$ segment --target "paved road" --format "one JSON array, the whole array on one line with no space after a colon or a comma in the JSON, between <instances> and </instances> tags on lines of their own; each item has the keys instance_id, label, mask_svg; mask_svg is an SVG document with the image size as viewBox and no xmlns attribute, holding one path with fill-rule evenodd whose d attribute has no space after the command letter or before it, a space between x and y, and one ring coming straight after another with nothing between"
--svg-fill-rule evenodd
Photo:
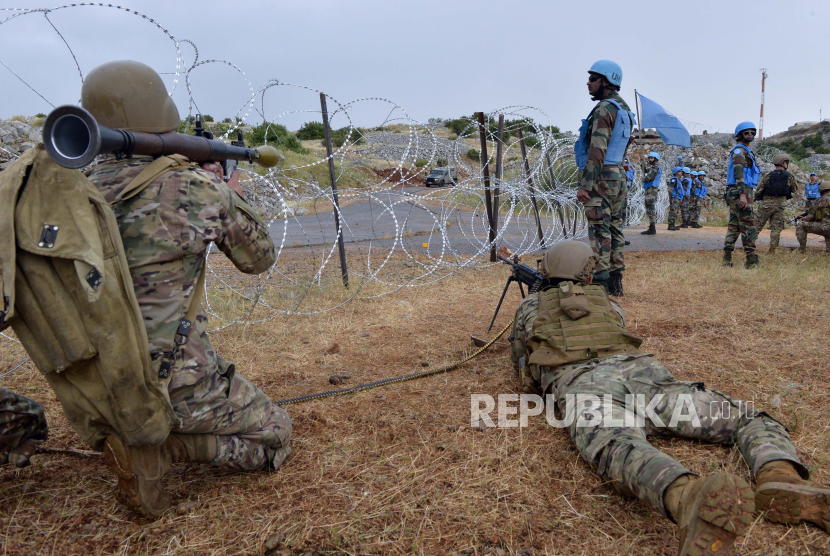
<instances>
[{"instance_id":1,"label":"paved road","mask_svg":"<svg viewBox=\"0 0 830 556\"><path fill-rule=\"evenodd\" d=\"M395 246L395 237L402 237L403 247L407 249L423 249L422 244L427 243L431 254L437 254L442 248L441 234L438 228L442 208L440 202L426 198L423 205L407 201L398 194L385 193L378 196L387 207L367 200L358 200L342 208L347 250L372 247L379 254ZM631 243L626 250L635 251L705 250L722 250L726 228L708 227L669 232L665 223L657 225L658 235L644 236L639 233L647 228L644 224L626 228L626 237ZM323 213L273 221L269 227L276 243L283 242L285 248L332 248L336 238L333 211L327 210ZM459 255L470 256L481 250L481 242L487 239L483 216L467 208L456 208L448 219L447 239L453 251ZM526 215L520 215L501 232L509 247L532 251L540 250L536 237L535 222ZM798 246L792 226L782 233L781 246L794 248ZM408 187L403 191L415 195L423 195L436 190L419 187ZM769 246L769 230L761 232L758 242L759 246ZM810 236L810 245L823 246L817 236Z\"/></svg>"}]
</instances>

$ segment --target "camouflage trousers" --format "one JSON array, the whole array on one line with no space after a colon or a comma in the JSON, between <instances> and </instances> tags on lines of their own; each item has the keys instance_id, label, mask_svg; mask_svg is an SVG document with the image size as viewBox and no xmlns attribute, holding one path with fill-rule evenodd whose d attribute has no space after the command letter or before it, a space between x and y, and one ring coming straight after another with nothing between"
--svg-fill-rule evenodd
<instances>
[{"instance_id":1,"label":"camouflage trousers","mask_svg":"<svg viewBox=\"0 0 830 556\"><path fill-rule=\"evenodd\" d=\"M24 467L30 464L29 459L39 445L47 439L48 433L47 423L42 408L37 402L12 392L4 388L0 388L0 465L11 463L18 467Z\"/></svg>"},{"instance_id":2,"label":"camouflage trousers","mask_svg":"<svg viewBox=\"0 0 830 556\"><path fill-rule=\"evenodd\" d=\"M560 417L572 412L574 416L569 432L582 458L621 494L636 497L666 516L663 498L666 488L680 476L693 473L683 465L649 444L647 436L673 437L736 446L754 474L766 463L777 460L790 460L806 479L809 472L800 462L786 429L771 417L702 384L676 380L661 363L648 354L631 356L624 354L555 368L541 377L543 387L552 384ZM595 404L590 398L603 400L605 395L610 395L610 403ZM638 408L632 402L642 395ZM695 423L691 415L697 415L699 422ZM619 423L608 423L611 418Z\"/></svg>"},{"instance_id":3,"label":"camouflage trousers","mask_svg":"<svg viewBox=\"0 0 830 556\"><path fill-rule=\"evenodd\" d=\"M658 187L650 187L644 191L644 195L646 212L650 224L655 224L657 215L656 208L658 196Z\"/></svg>"},{"instance_id":4,"label":"camouflage trousers","mask_svg":"<svg viewBox=\"0 0 830 556\"><path fill-rule=\"evenodd\" d=\"M268 396L242 376L236 373L234 365L219 358L219 372L210 374L198 383L169 390L171 402L176 415L182 420L182 425L173 429L175 433L216 435L218 452L212 463L219 466L239 470L277 469L291 451L289 442L292 430L292 420L285 410L272 404Z\"/></svg>"},{"instance_id":5,"label":"camouflage trousers","mask_svg":"<svg viewBox=\"0 0 830 556\"><path fill-rule=\"evenodd\" d=\"M680 206L682 218L683 223L688 223L690 215L690 195L686 195L680 202Z\"/></svg>"},{"instance_id":6,"label":"camouflage trousers","mask_svg":"<svg viewBox=\"0 0 830 556\"><path fill-rule=\"evenodd\" d=\"M780 240L780 234L784 227L785 215L784 211L787 201L786 197L768 197L757 202L755 209L755 227L758 233L762 231L765 224L769 221L770 231L770 247L778 247Z\"/></svg>"},{"instance_id":7,"label":"camouflage trousers","mask_svg":"<svg viewBox=\"0 0 830 556\"><path fill-rule=\"evenodd\" d=\"M827 253L830 253L830 222L805 222L802 220L798 222L796 229L796 236L801 248L806 248L807 234L811 233L823 236L825 239L825 249Z\"/></svg>"},{"instance_id":8,"label":"camouflage trousers","mask_svg":"<svg viewBox=\"0 0 830 556\"><path fill-rule=\"evenodd\" d=\"M698 223L702 206L703 200L693 194L690 199L689 209L690 215L689 223Z\"/></svg>"},{"instance_id":9,"label":"camouflage trousers","mask_svg":"<svg viewBox=\"0 0 830 556\"><path fill-rule=\"evenodd\" d=\"M805 211L808 210L817 199L818 198L814 199L805 199Z\"/></svg>"},{"instance_id":10,"label":"camouflage trousers","mask_svg":"<svg viewBox=\"0 0 830 556\"><path fill-rule=\"evenodd\" d=\"M624 269L624 245L625 239L622 231L625 217L625 205L627 197L627 191L624 179L603 179L604 195L592 197L585 205L585 214L587 222L589 242L594 252L599 258L594 271L594 278L601 280L608 279L610 272Z\"/></svg>"},{"instance_id":11,"label":"camouflage trousers","mask_svg":"<svg viewBox=\"0 0 830 556\"><path fill-rule=\"evenodd\" d=\"M744 209L739 208L740 190L734 187L728 187L725 197L730 210L726 238L725 236L724 251L733 251L739 235L741 238L743 246L745 252L754 252L756 248L755 242L757 238L758 234L753 218L751 204Z\"/></svg>"},{"instance_id":12,"label":"camouflage trousers","mask_svg":"<svg viewBox=\"0 0 830 556\"><path fill-rule=\"evenodd\" d=\"M670 201L668 216L668 222L669 226L675 225L678 215L680 214L681 200L671 196Z\"/></svg>"}]
</instances>

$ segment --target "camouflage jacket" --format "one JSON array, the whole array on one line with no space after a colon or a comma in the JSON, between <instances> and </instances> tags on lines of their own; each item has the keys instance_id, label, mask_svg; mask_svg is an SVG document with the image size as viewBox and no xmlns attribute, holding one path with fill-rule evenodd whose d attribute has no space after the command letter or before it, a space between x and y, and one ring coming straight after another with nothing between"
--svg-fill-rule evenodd
<instances>
[{"instance_id":1,"label":"camouflage jacket","mask_svg":"<svg viewBox=\"0 0 830 556\"><path fill-rule=\"evenodd\" d=\"M162 353L172 350L179 321L186 313L194 287L206 259L207 249L213 241L241 272L252 274L264 272L275 263L276 252L266 225L255 211L246 202L212 174L198 169L171 171L161 175L139 194L112 207L116 215L139 306L143 315L152 358L157 362ZM198 313L194 325L200 336L198 341L191 332L190 340L179 352L168 389L197 383L218 370L218 363L214 349L206 333L208 319L202 307ZM111 203L119 192L153 160L147 156L124 160L108 160L99 164L88 177Z\"/></svg>"},{"instance_id":2,"label":"camouflage jacket","mask_svg":"<svg viewBox=\"0 0 830 556\"><path fill-rule=\"evenodd\" d=\"M769 182L770 178L770 172L763 174L760 180L758 186L755 187L754 191L754 195L756 199L763 196L763 192L765 188ZM788 180L788 184L792 193L794 194L798 191L798 187L796 179L793 174L788 172L789 175Z\"/></svg>"},{"instance_id":3,"label":"camouflage jacket","mask_svg":"<svg viewBox=\"0 0 830 556\"><path fill-rule=\"evenodd\" d=\"M604 165L607 148L616 119L618 110L616 106L609 102L600 101L590 115L589 128L591 135L587 161L580 179L579 187L587 191L592 198L601 197L605 188L601 182L605 180L613 180L624 183L626 178L621 164L617 165ZM629 106L617 92L612 92L605 100L616 100L624 109L629 110ZM591 201L587 201L586 206L591 206Z\"/></svg>"},{"instance_id":4,"label":"camouflage jacket","mask_svg":"<svg viewBox=\"0 0 830 556\"><path fill-rule=\"evenodd\" d=\"M830 224L830 196L826 195L823 195L814 201L808 209L808 216L814 219L814 222L825 224Z\"/></svg>"},{"instance_id":5,"label":"camouflage jacket","mask_svg":"<svg viewBox=\"0 0 830 556\"><path fill-rule=\"evenodd\" d=\"M643 182L650 182L656 179L658 174L659 169L658 164L651 165L646 161L641 162L641 168L644 175ZM659 188L661 184L655 184L654 187Z\"/></svg>"},{"instance_id":6,"label":"camouflage jacket","mask_svg":"<svg viewBox=\"0 0 830 556\"><path fill-rule=\"evenodd\" d=\"M746 150L740 148L734 150L731 155L734 169L735 185L727 187L735 187L739 188L741 194L746 195L748 201L751 202L753 198L753 188L746 185L744 181L744 175L743 171L746 166L752 163L748 159Z\"/></svg>"},{"instance_id":7,"label":"camouflage jacket","mask_svg":"<svg viewBox=\"0 0 830 556\"><path fill-rule=\"evenodd\" d=\"M11 463L18 467L24 467L29 464L29 459L39 445L47 439L48 433L47 424L42 407L35 401L10 391L5 388L0 388L0 465Z\"/></svg>"}]
</instances>

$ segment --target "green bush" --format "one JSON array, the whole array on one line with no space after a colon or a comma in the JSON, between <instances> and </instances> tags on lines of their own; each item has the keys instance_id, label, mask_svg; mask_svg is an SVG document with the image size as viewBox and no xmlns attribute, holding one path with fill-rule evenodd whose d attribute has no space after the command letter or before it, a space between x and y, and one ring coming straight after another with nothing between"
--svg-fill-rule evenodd
<instances>
[{"instance_id":1,"label":"green bush","mask_svg":"<svg viewBox=\"0 0 830 556\"><path fill-rule=\"evenodd\" d=\"M527 148L535 148L539 146L540 144L540 140L534 135L524 136L524 142Z\"/></svg>"},{"instance_id":2,"label":"green bush","mask_svg":"<svg viewBox=\"0 0 830 556\"><path fill-rule=\"evenodd\" d=\"M202 121L207 122L214 122L214 118L211 115L207 114L203 114L202 117Z\"/></svg>"},{"instance_id":3,"label":"green bush","mask_svg":"<svg viewBox=\"0 0 830 556\"><path fill-rule=\"evenodd\" d=\"M253 128L252 132L245 134L245 141L247 145L256 147L267 143L291 151L301 154L305 154L309 152L304 148L295 135L290 133L283 125L264 122Z\"/></svg>"},{"instance_id":4,"label":"green bush","mask_svg":"<svg viewBox=\"0 0 830 556\"><path fill-rule=\"evenodd\" d=\"M469 159L477 161L480 160L480 154L478 150L474 149L469 149L466 155Z\"/></svg>"},{"instance_id":5,"label":"green bush","mask_svg":"<svg viewBox=\"0 0 830 556\"><path fill-rule=\"evenodd\" d=\"M458 139L458 135L454 134L450 134L448 137L449 142L450 141L454 141Z\"/></svg>"},{"instance_id":6,"label":"green bush","mask_svg":"<svg viewBox=\"0 0 830 556\"><path fill-rule=\"evenodd\" d=\"M414 163L415 166L419 168L420 168L424 167L427 163L428 161L424 159L416 159Z\"/></svg>"},{"instance_id":7,"label":"green bush","mask_svg":"<svg viewBox=\"0 0 830 556\"><path fill-rule=\"evenodd\" d=\"M470 119L466 118L460 118L458 119L450 120L445 123L445 127L449 128L456 136L461 136L466 131L467 135L475 131L475 126Z\"/></svg>"},{"instance_id":8,"label":"green bush","mask_svg":"<svg viewBox=\"0 0 830 556\"><path fill-rule=\"evenodd\" d=\"M324 139L325 133L324 123L320 122L312 122L305 122L297 132L297 137L302 140L317 140Z\"/></svg>"},{"instance_id":9,"label":"green bush","mask_svg":"<svg viewBox=\"0 0 830 556\"><path fill-rule=\"evenodd\" d=\"M333 147L342 147L348 139L349 145L360 144L364 143L363 130L356 127L344 126L346 127L331 131L331 139ZM321 144L325 145L324 139Z\"/></svg>"},{"instance_id":10,"label":"green bush","mask_svg":"<svg viewBox=\"0 0 830 556\"><path fill-rule=\"evenodd\" d=\"M37 118L45 118L46 116L46 114L42 113L38 113L34 116Z\"/></svg>"},{"instance_id":11,"label":"green bush","mask_svg":"<svg viewBox=\"0 0 830 556\"><path fill-rule=\"evenodd\" d=\"M720 146L725 149L729 149L731 148L731 144L730 143L726 141L723 141L719 143Z\"/></svg>"}]
</instances>

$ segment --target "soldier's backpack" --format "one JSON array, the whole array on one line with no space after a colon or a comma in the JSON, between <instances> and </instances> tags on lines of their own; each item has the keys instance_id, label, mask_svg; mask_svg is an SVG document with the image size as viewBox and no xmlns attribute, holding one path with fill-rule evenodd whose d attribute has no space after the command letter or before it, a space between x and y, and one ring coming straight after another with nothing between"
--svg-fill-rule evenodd
<instances>
[{"instance_id":1,"label":"soldier's backpack","mask_svg":"<svg viewBox=\"0 0 830 556\"><path fill-rule=\"evenodd\" d=\"M80 171L63 168L52 161L41 144L36 145L0 174L0 331L10 326L57 395L73 429L95 449L101 449L106 436L115 434L134 446L154 446L164 441L177 421L169 400L166 378L159 377L159 362L152 362L147 337L114 213L96 187ZM167 170L192 166L181 156L159 157L128 185L118 200L132 197ZM193 322L204 278L203 273L185 319Z\"/></svg>"}]
</instances>

